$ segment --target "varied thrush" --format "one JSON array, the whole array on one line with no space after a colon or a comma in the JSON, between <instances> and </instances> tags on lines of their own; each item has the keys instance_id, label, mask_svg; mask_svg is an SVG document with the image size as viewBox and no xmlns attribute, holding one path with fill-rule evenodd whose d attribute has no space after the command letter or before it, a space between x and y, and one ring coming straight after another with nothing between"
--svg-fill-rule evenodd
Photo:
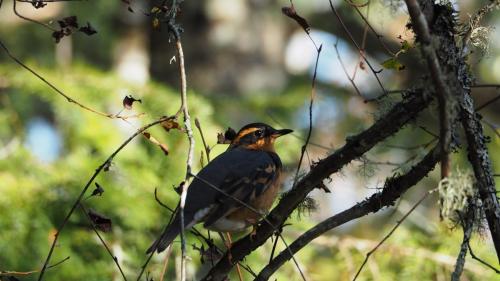
<instances>
[{"instance_id":1,"label":"varied thrush","mask_svg":"<svg viewBox=\"0 0 500 281\"><path fill-rule=\"evenodd\" d=\"M186 230L198 223L203 222L205 228L220 232L234 232L241 231L258 222L264 212L268 211L277 195L280 185L280 177L282 166L281 160L274 150L274 142L278 137L293 132L289 129L277 130L264 123L252 123L241 128L232 141L228 149L210 162L197 174L188 188L184 212L184 223ZM177 212L172 222L158 239L152 244L147 253L155 251L162 252L181 232L180 214Z\"/></svg>"}]
</instances>

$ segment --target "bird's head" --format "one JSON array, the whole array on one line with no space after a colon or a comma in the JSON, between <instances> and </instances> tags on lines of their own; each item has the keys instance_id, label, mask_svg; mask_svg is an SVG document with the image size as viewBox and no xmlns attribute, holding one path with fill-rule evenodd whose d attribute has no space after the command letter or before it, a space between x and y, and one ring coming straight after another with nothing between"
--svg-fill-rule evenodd
<instances>
[{"instance_id":1,"label":"bird's head","mask_svg":"<svg viewBox=\"0 0 500 281\"><path fill-rule=\"evenodd\" d=\"M271 151L274 152L274 141L279 137L290 133L294 131L289 129L284 129L278 130L266 124L262 123L251 123L241 128L236 135L234 139L231 143L230 148L238 147L242 147L247 149Z\"/></svg>"}]
</instances>

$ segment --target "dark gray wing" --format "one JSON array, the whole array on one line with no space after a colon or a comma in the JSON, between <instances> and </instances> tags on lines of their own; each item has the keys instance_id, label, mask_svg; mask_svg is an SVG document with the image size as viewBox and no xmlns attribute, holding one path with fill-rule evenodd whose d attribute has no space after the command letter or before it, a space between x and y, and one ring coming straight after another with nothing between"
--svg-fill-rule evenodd
<instances>
[{"instance_id":1,"label":"dark gray wing","mask_svg":"<svg viewBox=\"0 0 500 281\"><path fill-rule=\"evenodd\" d=\"M262 193L273 181L277 175L276 171L281 168L281 163L278 156L274 153L237 148L233 148L223 153L210 162L205 168L203 168L193 180L188 190L184 212L185 226L191 225L195 222L195 214L199 211L214 206L207 214L204 220L207 227L232 210L241 206L238 200L245 202L250 202L252 198ZM162 252L171 243L180 232L180 216L178 211L172 222L163 233L150 247L147 251L147 253L154 251ZM227 194L226 196L215 188L217 188Z\"/></svg>"},{"instance_id":2,"label":"dark gray wing","mask_svg":"<svg viewBox=\"0 0 500 281\"><path fill-rule=\"evenodd\" d=\"M215 204L217 207L211 211L205 219L205 226L208 226L224 215L232 210L241 206L240 200L244 202L250 202L253 196L257 196L265 190L274 180L277 175L276 171L281 168L281 163L276 154L268 152L238 148L234 148L227 151L220 155L208 164L205 168L201 170L193 181L188 190L185 208L186 217L193 217L196 212ZM216 190L215 186L226 194Z\"/></svg>"}]
</instances>

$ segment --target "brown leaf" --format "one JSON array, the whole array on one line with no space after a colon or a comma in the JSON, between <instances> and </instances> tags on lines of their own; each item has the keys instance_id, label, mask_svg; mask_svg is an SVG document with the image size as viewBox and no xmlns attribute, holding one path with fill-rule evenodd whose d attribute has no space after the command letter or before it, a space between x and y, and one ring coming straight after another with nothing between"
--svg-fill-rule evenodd
<instances>
[{"instance_id":1,"label":"brown leaf","mask_svg":"<svg viewBox=\"0 0 500 281\"><path fill-rule=\"evenodd\" d=\"M224 133L225 134L219 133L217 135L217 143L220 144L231 144L234 139L236 138L236 134L237 134L235 130L229 127L228 128Z\"/></svg>"},{"instance_id":2,"label":"brown leaf","mask_svg":"<svg viewBox=\"0 0 500 281\"><path fill-rule=\"evenodd\" d=\"M78 26L77 17L75 16L68 16L70 17L66 17L58 21L59 26L63 29L68 27L73 28L78 28Z\"/></svg>"},{"instance_id":3,"label":"brown leaf","mask_svg":"<svg viewBox=\"0 0 500 281\"><path fill-rule=\"evenodd\" d=\"M168 132L173 129L180 129L180 125L174 120L173 119L169 119L167 120L162 122L161 125L164 129Z\"/></svg>"},{"instance_id":4,"label":"brown leaf","mask_svg":"<svg viewBox=\"0 0 500 281\"><path fill-rule=\"evenodd\" d=\"M184 187L185 181L182 182L178 185L180 186L175 187L175 186L173 187L175 192L179 194L179 196L180 194L181 196L183 185Z\"/></svg>"},{"instance_id":5,"label":"brown leaf","mask_svg":"<svg viewBox=\"0 0 500 281\"><path fill-rule=\"evenodd\" d=\"M54 38L56 43L59 43L60 41L65 35L63 31L64 30L58 30L60 31L55 31L52 33L52 37Z\"/></svg>"},{"instance_id":6,"label":"brown leaf","mask_svg":"<svg viewBox=\"0 0 500 281\"><path fill-rule=\"evenodd\" d=\"M88 212L88 214L93 223L97 229L102 231L103 232L110 232L112 229L112 220L90 209Z\"/></svg>"},{"instance_id":7,"label":"brown leaf","mask_svg":"<svg viewBox=\"0 0 500 281\"><path fill-rule=\"evenodd\" d=\"M142 100L140 99L135 99L135 98L131 96L133 95L129 95L125 97L122 102L124 108L129 110L132 109L133 103L137 101L137 102L142 103Z\"/></svg>"},{"instance_id":8,"label":"brown leaf","mask_svg":"<svg viewBox=\"0 0 500 281\"><path fill-rule=\"evenodd\" d=\"M310 31L310 27L309 25L305 19L299 15L297 13L295 9L293 4L289 7L282 7L282 13L287 16L295 20L304 30L308 35Z\"/></svg>"},{"instance_id":9,"label":"brown leaf","mask_svg":"<svg viewBox=\"0 0 500 281\"><path fill-rule=\"evenodd\" d=\"M89 22L87 22L87 25L79 28L79 31L89 36L97 33L97 31L93 28Z\"/></svg>"},{"instance_id":10,"label":"brown leaf","mask_svg":"<svg viewBox=\"0 0 500 281\"><path fill-rule=\"evenodd\" d=\"M104 190L96 181L95 184L96 187L90 196L102 196L103 192L104 194Z\"/></svg>"},{"instance_id":11,"label":"brown leaf","mask_svg":"<svg viewBox=\"0 0 500 281\"><path fill-rule=\"evenodd\" d=\"M143 132L143 136L147 139L152 143L158 146L163 151L165 155L168 155L169 153L168 147L164 144L160 142L155 138L148 132Z\"/></svg>"}]
</instances>

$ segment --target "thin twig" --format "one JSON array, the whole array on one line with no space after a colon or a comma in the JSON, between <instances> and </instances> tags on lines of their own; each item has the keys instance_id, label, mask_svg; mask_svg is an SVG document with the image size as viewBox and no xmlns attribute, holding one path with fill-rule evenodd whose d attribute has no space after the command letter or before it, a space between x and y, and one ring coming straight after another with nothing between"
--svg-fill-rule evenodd
<instances>
[{"instance_id":1,"label":"thin twig","mask_svg":"<svg viewBox=\"0 0 500 281\"><path fill-rule=\"evenodd\" d=\"M384 36L379 34L373 27L369 22L367 18L362 14L358 6L359 5L353 4L351 0L345 0L349 5L353 7L365 23L367 27L369 27L372 32L376 37L379 42L385 50L390 56L394 56L396 52L391 51L387 45L386 45L382 39ZM367 5L369 5L370 1L369 2L368 0Z\"/></svg>"},{"instance_id":2,"label":"thin twig","mask_svg":"<svg viewBox=\"0 0 500 281\"><path fill-rule=\"evenodd\" d=\"M16 63L31 73L51 88L56 92L63 97L69 102L74 104L86 110L99 115L112 119L116 118L124 120L141 116L145 114L139 114L128 116L123 116L116 114L106 113L98 111L87 106L77 101L63 92L63 91L58 88L39 74L36 71L29 67L12 54L0 38L0 46L11 59Z\"/></svg>"},{"instance_id":3,"label":"thin twig","mask_svg":"<svg viewBox=\"0 0 500 281\"><path fill-rule=\"evenodd\" d=\"M31 18L26 17L18 13L17 9L16 4L18 1L19 0L13 0L13 10L14 14L20 18L25 20L28 21L35 23L44 27L52 31L56 31L56 29L55 29L49 25L46 24L38 21Z\"/></svg>"},{"instance_id":4,"label":"thin twig","mask_svg":"<svg viewBox=\"0 0 500 281\"><path fill-rule=\"evenodd\" d=\"M169 23L169 29L174 34L177 52L179 71L181 86L181 107L179 110L178 115L182 110L184 121L185 131L189 141L189 148L186 163L186 171L185 180L182 185L182 189L179 207L181 229L180 233L181 239L181 249L182 253L181 268L181 281L186 280L186 248L184 232L184 210L191 174L193 161L194 147L195 143L191 126L191 122L189 112L187 98L187 83L185 70L183 49L179 32L178 27L174 26L172 19Z\"/></svg>"},{"instance_id":5,"label":"thin twig","mask_svg":"<svg viewBox=\"0 0 500 281\"><path fill-rule=\"evenodd\" d=\"M353 279L353 281L355 281L361 272L370 257L394 232L411 213L426 199L428 195L432 194L433 192L437 191L437 187L425 193L413 206L396 224L378 244L371 250L367 253L364 260Z\"/></svg>"},{"instance_id":6,"label":"thin twig","mask_svg":"<svg viewBox=\"0 0 500 281\"><path fill-rule=\"evenodd\" d=\"M375 70L372 65L366 57L363 51L358 44L351 33L348 29L340 16L340 15L334 6L331 0L329 0L331 10L332 10L341 25L343 29L357 49L359 53L363 58L366 63L369 67L374 75L384 95L387 93L387 92L380 79L377 74L381 72L381 70Z\"/></svg>"},{"instance_id":7,"label":"thin twig","mask_svg":"<svg viewBox=\"0 0 500 281\"><path fill-rule=\"evenodd\" d=\"M202 130L201 125L198 119L199 118L195 118L195 125L199 131L203 144L207 159L207 162L210 162L210 148L207 144Z\"/></svg>"},{"instance_id":8,"label":"thin twig","mask_svg":"<svg viewBox=\"0 0 500 281\"><path fill-rule=\"evenodd\" d=\"M90 223L93 230L98 237L101 243L105 248L108 253L111 257L119 270L120 274L121 274L124 281L128 281L118 261L118 258L113 254L111 250L98 231L87 210L84 206L80 201L79 205L81 209Z\"/></svg>"},{"instance_id":9,"label":"thin twig","mask_svg":"<svg viewBox=\"0 0 500 281\"><path fill-rule=\"evenodd\" d=\"M169 258L171 254L172 250L172 244L171 244L169 245L168 245L166 250L165 257L163 263L162 272L161 270L160 279L158 280L162 281L164 280L166 272L167 271Z\"/></svg>"},{"instance_id":10,"label":"thin twig","mask_svg":"<svg viewBox=\"0 0 500 281\"><path fill-rule=\"evenodd\" d=\"M490 105L495 102L499 100L500 99L500 95L498 95L498 96L490 100L479 106L475 109L475 111L479 111Z\"/></svg>"},{"instance_id":11,"label":"thin twig","mask_svg":"<svg viewBox=\"0 0 500 281\"><path fill-rule=\"evenodd\" d=\"M487 267L494 271L495 273L500 274L500 269L498 269L481 259L474 254L471 245L470 247L470 243L468 243L468 246L469 252L472 258L476 260Z\"/></svg>"},{"instance_id":12,"label":"thin twig","mask_svg":"<svg viewBox=\"0 0 500 281\"><path fill-rule=\"evenodd\" d=\"M31 271L22 272L18 271L0 271L0 276L17 275L29 275L40 272L40 270L33 270ZM68 256L60 261L53 264L47 267L47 269L49 269L57 266L70 259L70 256Z\"/></svg>"},{"instance_id":13,"label":"thin twig","mask_svg":"<svg viewBox=\"0 0 500 281\"><path fill-rule=\"evenodd\" d=\"M102 170L111 163L115 156L137 136L141 134L147 129L164 121L173 119L173 117L163 117L155 121L144 126L138 130L117 148L96 170L82 190L61 224L58 228L51 245L50 249L39 276L38 281L42 280L49 263L59 236L61 232L69 220L76 208L80 203L86 192L92 183Z\"/></svg>"},{"instance_id":14,"label":"thin twig","mask_svg":"<svg viewBox=\"0 0 500 281\"><path fill-rule=\"evenodd\" d=\"M470 88L491 88L500 89L500 84L475 84L470 86L472 87Z\"/></svg>"},{"instance_id":15,"label":"thin twig","mask_svg":"<svg viewBox=\"0 0 500 281\"><path fill-rule=\"evenodd\" d=\"M322 49L322 45L320 45L320 46L317 50L317 54L312 82L312 86L311 90L309 108L309 120L308 131L304 145L301 148L301 153L296 171L293 184L294 187L298 179L298 177L303 159L308 145L312 135L313 126L312 122L313 110L313 104L315 99L316 93L316 81L317 69L319 61L320 54Z\"/></svg>"},{"instance_id":16,"label":"thin twig","mask_svg":"<svg viewBox=\"0 0 500 281\"><path fill-rule=\"evenodd\" d=\"M334 45L334 48L336 52L337 58L340 64L343 71L347 78L348 79L358 95L365 100L366 100L355 83L353 78L351 77L347 71L346 67L342 59L341 58L340 53L338 49L338 38Z\"/></svg>"}]
</instances>

